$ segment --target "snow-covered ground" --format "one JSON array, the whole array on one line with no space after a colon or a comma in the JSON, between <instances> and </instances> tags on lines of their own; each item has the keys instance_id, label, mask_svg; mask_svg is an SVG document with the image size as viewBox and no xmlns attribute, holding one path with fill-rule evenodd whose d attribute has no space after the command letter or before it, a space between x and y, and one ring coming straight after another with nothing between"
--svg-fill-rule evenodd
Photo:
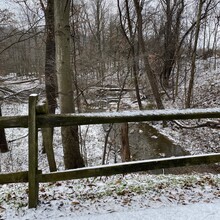
<instances>
[{"instance_id":1,"label":"snow-covered ground","mask_svg":"<svg viewBox=\"0 0 220 220\"><path fill-rule=\"evenodd\" d=\"M9 184L0 186L0 219L112 219L209 219L219 219L220 211L219 207L220 203L220 175L214 175L209 173L182 175L150 175L146 173L138 173L140 174L119 175L108 177L92 178L45 184L40 184L39 201L39 205L37 209L27 209L27 184ZM219 152L220 135L218 130L208 128L192 129L181 129L174 125L163 128L158 124L153 125L193 154L212 152ZM10 152L5 154L0 155L0 168L2 172L27 170L27 129L19 128L6 129L7 140L9 141ZM220 99L220 73L218 68L216 71L205 70L201 67L198 71L195 93L194 105L199 108L210 107L219 107ZM91 125L89 126L81 126L82 148L88 166L101 165L102 151L104 143L103 127L100 125ZM15 115L28 114L27 104L18 99L13 102L7 102L7 98L6 101L2 106L3 115ZM58 128L55 129L54 148L58 170L63 170L63 154L61 144L60 132ZM27 93L29 88L39 89L42 87L37 80L23 84L11 84L9 88L17 92L23 91L24 87ZM45 155L41 154L42 145L41 135L39 135L39 168L48 173L48 163ZM167 108L182 108L182 102L180 98L175 104L167 100L165 104ZM180 122L183 123L198 123L198 121L191 122Z\"/></svg>"},{"instance_id":2,"label":"snow-covered ground","mask_svg":"<svg viewBox=\"0 0 220 220\"><path fill-rule=\"evenodd\" d=\"M40 184L39 205L37 209L27 209L27 184L16 184L4 185L0 188L1 202L0 211L1 219L73 219L101 219L101 217L105 217L109 219L126 219L130 216L133 219L139 219L147 213L148 218L143 219L207 219L207 214L216 218L220 211L217 207L220 203L220 193L219 189L220 183L220 175L205 174L183 175L178 176L170 175L165 176L161 175L155 176L142 173L140 174L119 175L112 177L93 178L78 180L45 184ZM197 216L192 216L188 218L193 211ZM159 218L152 218L155 214ZM175 215L171 218L174 213Z\"/></svg>"},{"instance_id":3,"label":"snow-covered ground","mask_svg":"<svg viewBox=\"0 0 220 220\"><path fill-rule=\"evenodd\" d=\"M125 219L146 220L152 220L156 219L159 220L190 220L218 220L220 212L219 211L219 207L220 203L215 202L217 203L213 204L198 204L183 206L176 206L168 208L169 207L162 207L158 209L152 208L136 211L118 212L107 214L88 216L77 217L77 219L82 220L104 220L102 219L109 220L121 220ZM69 220L74 218L59 218L62 219Z\"/></svg>"}]
</instances>

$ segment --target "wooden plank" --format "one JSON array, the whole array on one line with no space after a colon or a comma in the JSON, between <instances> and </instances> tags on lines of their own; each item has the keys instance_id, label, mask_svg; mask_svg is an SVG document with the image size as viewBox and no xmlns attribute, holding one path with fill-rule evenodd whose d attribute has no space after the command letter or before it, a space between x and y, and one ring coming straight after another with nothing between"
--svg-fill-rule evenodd
<instances>
[{"instance_id":1,"label":"wooden plank","mask_svg":"<svg viewBox=\"0 0 220 220\"><path fill-rule=\"evenodd\" d=\"M9 151L8 144L7 142L4 128L0 128L0 151L1 153L5 153ZM1 101L0 104L0 117L2 117L1 106ZM0 102L1 100L1 95L0 97Z\"/></svg>"},{"instance_id":2,"label":"wooden plank","mask_svg":"<svg viewBox=\"0 0 220 220\"><path fill-rule=\"evenodd\" d=\"M48 162L50 171L53 172L57 170L56 165L56 164L53 147L53 128L49 128L51 127L47 128L42 128L43 146L47 155ZM36 109L36 114L48 114L49 110L48 108L48 104L46 100L43 100L43 101L37 104Z\"/></svg>"},{"instance_id":3,"label":"wooden plank","mask_svg":"<svg viewBox=\"0 0 220 220\"><path fill-rule=\"evenodd\" d=\"M50 182L66 180L86 178L90 177L107 176L118 174L121 174L137 172L151 170L161 169L165 168L178 167L195 165L215 163L220 162L220 153L216 154L210 154L191 156L166 158L149 160L137 161L131 162L121 163L110 165L106 165L95 167L85 168L81 168L73 170L69 170L61 172L56 172L45 174L39 174L39 182Z\"/></svg>"},{"instance_id":4,"label":"wooden plank","mask_svg":"<svg viewBox=\"0 0 220 220\"><path fill-rule=\"evenodd\" d=\"M55 158L54 154L53 145L53 128L42 128L43 145L44 149L45 147L45 153L46 151L49 167L50 171L53 172L57 170Z\"/></svg>"},{"instance_id":5,"label":"wooden plank","mask_svg":"<svg viewBox=\"0 0 220 220\"><path fill-rule=\"evenodd\" d=\"M16 183L28 182L28 171L20 171L22 172L10 173L1 173L0 176L0 184Z\"/></svg>"},{"instance_id":6,"label":"wooden plank","mask_svg":"<svg viewBox=\"0 0 220 220\"><path fill-rule=\"evenodd\" d=\"M51 127L68 126L76 124L81 125L94 124L115 123L132 122L149 121L172 120L180 120L206 118L220 118L220 108L212 108L208 109L194 109L172 110L152 110L136 111L132 111L101 113L86 113L82 114L82 113L69 114L49 115L37 115L37 127ZM0 128L26 127L28 127L28 116L4 116L0 118Z\"/></svg>"},{"instance_id":7,"label":"wooden plank","mask_svg":"<svg viewBox=\"0 0 220 220\"><path fill-rule=\"evenodd\" d=\"M28 126L28 117L27 115L25 116L4 116L0 117L0 128L11 128L22 127L27 128Z\"/></svg>"},{"instance_id":8,"label":"wooden plank","mask_svg":"<svg viewBox=\"0 0 220 220\"><path fill-rule=\"evenodd\" d=\"M214 108L210 109L194 109L172 110L155 110L133 111L114 112L94 113L82 113L51 115L37 115L37 127L51 127L66 126L70 126L76 124L81 125L94 124L117 123L129 122L152 121L176 120L180 119L182 120L189 119L212 118L220 118L220 108Z\"/></svg>"},{"instance_id":9,"label":"wooden plank","mask_svg":"<svg viewBox=\"0 0 220 220\"><path fill-rule=\"evenodd\" d=\"M34 95L29 96L29 116L28 120L29 134L29 138L28 142L29 146L29 171L28 175L29 189L29 208L34 208L37 206L38 200L38 190L39 185L37 177L38 165L38 135L36 123L36 105L38 97L37 94L32 94Z\"/></svg>"}]
</instances>

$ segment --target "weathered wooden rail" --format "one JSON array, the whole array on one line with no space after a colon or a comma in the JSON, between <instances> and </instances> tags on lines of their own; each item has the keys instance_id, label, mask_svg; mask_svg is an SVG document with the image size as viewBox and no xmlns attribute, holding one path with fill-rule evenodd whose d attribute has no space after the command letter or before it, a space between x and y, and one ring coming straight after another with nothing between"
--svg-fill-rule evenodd
<instances>
[{"instance_id":1,"label":"weathered wooden rail","mask_svg":"<svg viewBox=\"0 0 220 220\"><path fill-rule=\"evenodd\" d=\"M112 123L133 122L150 121L173 120L199 119L204 118L220 118L220 108L211 108L209 109L188 109L176 110L178 109L172 110L149 110L135 111L111 112L91 113L69 114L49 115L51 114L44 115L38 114L36 119L36 123L38 127L53 127L68 126L76 124L79 125L97 124ZM0 128L8 128L23 127L28 128L28 116L5 116L0 119ZM41 112L41 109L38 111Z\"/></svg>"},{"instance_id":2,"label":"weathered wooden rail","mask_svg":"<svg viewBox=\"0 0 220 220\"><path fill-rule=\"evenodd\" d=\"M0 117L0 128L28 127L29 131L29 137L28 141L29 149L29 166L28 171L24 171L15 173L10 173L0 174L0 184L10 183L27 182L29 183L29 208L36 207L38 202L38 191L39 183L44 182L50 182L66 180L101 176L105 176L135 172L166 168L194 165L215 163L220 162L220 153L191 156L158 159L121 163L111 165L107 165L56 172L45 173L43 174L41 170L38 170L38 148L37 144L38 132L38 127L47 128L63 126L69 126L75 124L80 125L93 124L116 123L128 122L151 121L182 119L216 118L220 118L220 108L208 109L165 110L134 111L130 112L102 113L68 114L52 115L46 114L42 114L42 106L37 106L38 95L34 94L29 97L29 112L27 116L20 116Z\"/></svg>"}]
</instances>

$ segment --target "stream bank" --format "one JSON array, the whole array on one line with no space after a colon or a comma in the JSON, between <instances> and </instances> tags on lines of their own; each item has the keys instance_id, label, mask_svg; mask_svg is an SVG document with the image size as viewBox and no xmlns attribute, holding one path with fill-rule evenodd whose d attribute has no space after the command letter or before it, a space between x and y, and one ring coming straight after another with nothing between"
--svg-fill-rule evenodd
<instances>
[{"instance_id":1,"label":"stream bank","mask_svg":"<svg viewBox=\"0 0 220 220\"><path fill-rule=\"evenodd\" d=\"M167 137L162 134L156 129L147 123L129 123L129 143L130 147L131 157L133 161L142 160L162 158L183 156L190 155L190 152L184 150L181 146L177 145L171 140ZM211 165L204 165L192 166L169 168L157 170L147 171L147 173L152 174L177 174L175 175L181 174L202 173L214 173L216 174L220 172L219 166L215 164ZM121 147L120 130L121 124L114 124L109 136L109 141L111 144L112 153L117 155L118 159L120 156L120 145ZM103 125L105 131L109 125ZM120 158L115 161L119 162Z\"/></svg>"},{"instance_id":2,"label":"stream bank","mask_svg":"<svg viewBox=\"0 0 220 220\"><path fill-rule=\"evenodd\" d=\"M175 157L189 155L191 151L187 151L181 146L176 144L166 136L160 133L157 129L153 127L148 123L143 122L141 123L129 123L129 141L130 149L132 160L141 160L161 158L168 157ZM119 103L123 109L129 110L130 109L135 109L132 103L132 91L126 89L123 93L122 97L120 99L118 93L121 92L119 88L114 88L106 87L101 90L97 90L97 94L102 102L97 103L96 99L93 100L95 104L95 109L91 109L91 111L116 111ZM150 173L181 174L199 172L219 173L219 169L217 165L202 165L190 167L172 168L150 172ZM121 124L114 124L109 136L109 152L113 153L115 158L115 162L120 162L121 134ZM147 108L152 105L151 100L145 100ZM103 125L104 130L108 130L108 125Z\"/></svg>"}]
</instances>

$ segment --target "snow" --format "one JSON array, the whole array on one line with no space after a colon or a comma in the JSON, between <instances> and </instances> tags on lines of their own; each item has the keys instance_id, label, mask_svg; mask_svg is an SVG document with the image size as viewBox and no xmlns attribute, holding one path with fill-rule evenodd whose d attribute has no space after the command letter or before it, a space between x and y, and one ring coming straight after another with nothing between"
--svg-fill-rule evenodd
<instances>
[{"instance_id":1,"label":"snow","mask_svg":"<svg viewBox=\"0 0 220 220\"><path fill-rule=\"evenodd\" d=\"M70 113L64 115L74 115L76 118L79 114L80 117L96 118L101 117L99 118L106 117L134 117L141 116L145 117L150 116L156 116L165 115L163 116L170 115L174 115L178 114L180 115L184 115L199 114L197 113L204 114L208 113L207 114L211 113L216 114L220 114L220 108L208 108L204 109L176 109L156 110L144 110L140 111L140 110L133 111L129 110L130 111L114 112L99 112L89 113L85 113L75 114L77 113L72 114Z\"/></svg>"},{"instance_id":2,"label":"snow","mask_svg":"<svg viewBox=\"0 0 220 220\"><path fill-rule=\"evenodd\" d=\"M65 220L72 219L82 220L117 219L160 219L164 220L207 219L218 220L220 215L220 175L208 173L193 173L186 175L154 175L144 172L139 173L106 177L88 178L76 180L62 181L54 183L41 183L39 187L39 206L35 209L28 209L28 185L25 183L0 185L0 219L19 219L23 220L30 219L61 219ZM174 125L164 128L159 124L154 124L154 126L177 143L183 146L193 154L210 153L219 152L219 147L220 139L219 130L212 130L208 128L204 128L193 130L181 130ZM6 129L7 140L9 141L10 152L5 154L0 155L0 166L1 172L7 172L27 170L27 138L28 130L23 128L15 128L11 129ZM105 139L102 125L80 126L81 147L87 165L92 167L101 165L103 144ZM218 71L204 71L196 78L199 86L194 90L198 93L194 102L195 106L200 109L208 107L215 107L217 112L219 107L219 88L220 76ZM28 105L18 98L12 102L9 95L7 100L2 104L3 115L26 115L28 112ZM55 128L54 143L54 149L58 170L63 170L63 153L61 145L60 128ZM10 88L15 91L22 92L23 88L31 94L28 90L32 88L41 89L43 86L37 81L15 84L12 78ZM42 145L41 133L39 131L39 168L45 173L49 171L46 156L41 153ZM180 108L181 102L178 101L174 104L167 100L166 104L166 108ZM115 161L111 154L109 155L109 165ZM197 123L197 121L183 122L187 124ZM127 112L128 116L136 113ZM172 113L176 110L167 110ZM120 113L114 113L116 116Z\"/></svg>"},{"instance_id":3,"label":"snow","mask_svg":"<svg viewBox=\"0 0 220 220\"><path fill-rule=\"evenodd\" d=\"M3 185L0 190L1 200L0 214L3 219L93 219L126 219L130 217L132 219L139 219L148 216L148 219L206 219L209 215L216 220L219 215L220 194L219 190L220 182L220 176L208 174L181 175L177 176L171 175L159 175L157 176L145 174L130 174L125 176L119 175L112 177L93 178L52 183L40 184L39 205L36 209L27 209L27 184L15 184Z\"/></svg>"},{"instance_id":4,"label":"snow","mask_svg":"<svg viewBox=\"0 0 220 220\"><path fill-rule=\"evenodd\" d=\"M81 220L124 220L130 219L143 220L143 219L148 220L155 220L153 219L162 220L202 220L200 219L209 220L219 220L220 211L219 208L220 202L217 202L213 204L199 204L175 206L171 207L149 208L145 210L132 211L120 212L113 212L105 214L94 214L78 216L74 216L62 217L59 212L54 210L58 217L52 217L52 219L70 220L74 219ZM24 218L16 218L19 219L44 219L46 218L41 216L36 213L35 216L31 216Z\"/></svg>"},{"instance_id":5,"label":"snow","mask_svg":"<svg viewBox=\"0 0 220 220\"><path fill-rule=\"evenodd\" d=\"M220 211L219 207L220 203L216 202L215 204L197 204L182 206L169 207L169 208L165 207L159 208L150 208L146 210L140 210L135 212L133 211L111 213L100 215L89 215L85 216L77 217L78 220L101 220L105 219L106 220L122 220L129 219L144 220L142 219L149 220L155 220L153 219L162 220L199 220L203 219L206 220L219 220ZM74 218L58 218L68 220L72 219Z\"/></svg>"}]
</instances>

